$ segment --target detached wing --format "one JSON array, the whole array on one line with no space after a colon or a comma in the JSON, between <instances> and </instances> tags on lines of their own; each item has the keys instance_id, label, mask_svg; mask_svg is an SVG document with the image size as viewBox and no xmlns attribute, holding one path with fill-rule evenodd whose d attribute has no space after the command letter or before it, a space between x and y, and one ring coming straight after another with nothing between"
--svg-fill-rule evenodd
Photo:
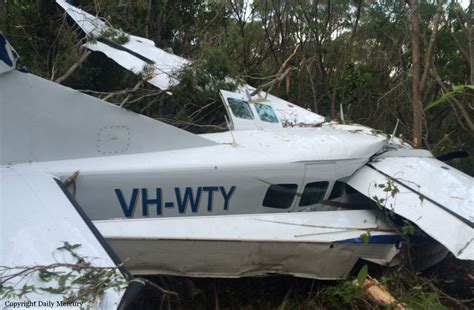
<instances>
[{"instance_id":1,"label":"detached wing","mask_svg":"<svg viewBox=\"0 0 474 310\"><path fill-rule=\"evenodd\" d=\"M185 66L191 64L189 60L156 47L153 41L145 38L127 34L106 24L103 20L72 5L63 0L55 0L86 34L95 38L84 45L92 51L101 52L124 68L136 74L142 74L150 76L147 82L162 90L167 91L172 85L179 83L178 76L179 71ZM279 122L260 122L257 127L262 127L268 130L281 128L281 123L288 126L312 126L325 122L324 117L270 94L262 92L260 96L255 96L251 99L259 100L261 104L271 106L278 117ZM243 84L237 91L239 96L247 98L247 94L256 90L251 85ZM114 40L103 35L104 33L126 35L128 41L122 44L116 42L120 40ZM243 130L254 129L256 126L249 123L237 121L234 130Z\"/></svg>"},{"instance_id":2,"label":"detached wing","mask_svg":"<svg viewBox=\"0 0 474 310\"><path fill-rule=\"evenodd\" d=\"M399 151L386 154L365 166L355 173L347 183L371 199L380 201L382 206L411 221L433 238L442 244L458 258L463 259L474 260L474 179L458 170L436 159L427 151L412 150L403 152Z\"/></svg>"}]
</instances>

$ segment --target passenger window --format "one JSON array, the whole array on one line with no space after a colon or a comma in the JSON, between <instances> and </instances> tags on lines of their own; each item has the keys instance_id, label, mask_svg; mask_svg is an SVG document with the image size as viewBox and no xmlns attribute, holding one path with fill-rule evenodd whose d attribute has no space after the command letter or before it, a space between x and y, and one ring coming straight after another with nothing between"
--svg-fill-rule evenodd
<instances>
[{"instance_id":1,"label":"passenger window","mask_svg":"<svg viewBox=\"0 0 474 310\"><path fill-rule=\"evenodd\" d=\"M283 209L289 208L292 204L294 198L298 187L297 184L279 184L275 185L271 185L267 191L263 202L263 206L267 207Z\"/></svg>"},{"instance_id":2,"label":"passenger window","mask_svg":"<svg viewBox=\"0 0 474 310\"><path fill-rule=\"evenodd\" d=\"M232 98L228 98L228 103L234 115L239 118L251 120L255 118L254 117L249 105L246 101L240 99Z\"/></svg>"},{"instance_id":3,"label":"passenger window","mask_svg":"<svg viewBox=\"0 0 474 310\"><path fill-rule=\"evenodd\" d=\"M345 183L338 181L336 181L331 192L329 199L330 200L336 199L342 196L344 192Z\"/></svg>"},{"instance_id":4,"label":"passenger window","mask_svg":"<svg viewBox=\"0 0 474 310\"><path fill-rule=\"evenodd\" d=\"M350 186L351 185L346 184L345 189L347 194L350 195L356 194L360 194L357 190Z\"/></svg>"},{"instance_id":5,"label":"passenger window","mask_svg":"<svg viewBox=\"0 0 474 310\"><path fill-rule=\"evenodd\" d=\"M263 104L255 103L255 107L260 119L265 122L274 123L278 123L278 119L272 107L268 105Z\"/></svg>"},{"instance_id":6,"label":"passenger window","mask_svg":"<svg viewBox=\"0 0 474 310\"><path fill-rule=\"evenodd\" d=\"M322 182L314 182L306 184L302 195L299 204L299 206L307 206L319 203L322 199L323 199L328 187L329 183L330 182L324 181Z\"/></svg>"}]
</instances>

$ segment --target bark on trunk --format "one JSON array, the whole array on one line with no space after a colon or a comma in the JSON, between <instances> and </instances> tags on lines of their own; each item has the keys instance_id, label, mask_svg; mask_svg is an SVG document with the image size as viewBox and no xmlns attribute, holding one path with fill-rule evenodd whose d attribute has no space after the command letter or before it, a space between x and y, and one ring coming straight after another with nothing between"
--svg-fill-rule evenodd
<instances>
[{"instance_id":1,"label":"bark on trunk","mask_svg":"<svg viewBox=\"0 0 474 310\"><path fill-rule=\"evenodd\" d=\"M412 33L412 95L413 117L413 144L415 148L419 148L421 146L422 138L422 120L423 116L420 89L420 32L419 7L418 0L410 0Z\"/></svg>"},{"instance_id":2,"label":"bark on trunk","mask_svg":"<svg viewBox=\"0 0 474 310\"><path fill-rule=\"evenodd\" d=\"M470 74L470 84L474 84L474 25L472 24L473 10L473 1L471 0L470 3L468 11L467 26L467 32L468 40L469 52Z\"/></svg>"}]
</instances>

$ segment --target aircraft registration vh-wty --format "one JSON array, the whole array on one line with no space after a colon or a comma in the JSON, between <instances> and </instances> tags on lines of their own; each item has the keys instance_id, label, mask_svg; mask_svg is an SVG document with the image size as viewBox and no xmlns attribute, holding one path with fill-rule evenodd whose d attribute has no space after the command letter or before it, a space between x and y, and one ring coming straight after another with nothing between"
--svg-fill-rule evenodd
<instances>
[{"instance_id":1,"label":"aircraft registration vh-wty","mask_svg":"<svg viewBox=\"0 0 474 310\"><path fill-rule=\"evenodd\" d=\"M59 240L84 244L83 254L98 257L107 265L121 265L112 252L116 252L131 274L163 274L210 277L235 277L282 274L321 279L345 278L360 259L389 266L398 264L402 249L412 242L419 269L438 263L450 252L459 259L474 260L474 187L473 178L438 160L429 151L413 149L395 137L376 133L368 127L324 122L324 118L274 96L248 96L252 88L246 84L235 92L220 91L232 129L222 133L196 135L114 105L28 73L16 70L17 55L2 35L0 42L0 126L1 220L2 225L0 265L24 265L51 261L51 251ZM85 43L87 48L104 53L129 70L141 69L144 58L155 67L155 75L147 82L166 90L174 78L170 72L188 61L160 50L150 40L130 35L129 41L120 47L103 40ZM107 25L99 19L62 1L57 1L86 34L103 30ZM415 236L402 236L400 226L408 223L418 228ZM118 305L124 292L107 297ZM32 254L27 257L20 254L27 250ZM98 242L101 233L106 241Z\"/></svg>"}]
</instances>

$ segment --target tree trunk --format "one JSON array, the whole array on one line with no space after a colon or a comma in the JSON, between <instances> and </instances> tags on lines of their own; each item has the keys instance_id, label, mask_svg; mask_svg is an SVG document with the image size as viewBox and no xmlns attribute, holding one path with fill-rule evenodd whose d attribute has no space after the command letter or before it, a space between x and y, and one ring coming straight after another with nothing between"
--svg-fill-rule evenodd
<instances>
[{"instance_id":1,"label":"tree trunk","mask_svg":"<svg viewBox=\"0 0 474 310\"><path fill-rule=\"evenodd\" d=\"M474 25L472 24L473 12L473 4L472 0L470 2L470 4L468 9L467 24L467 32L469 51L470 74L470 84L474 84Z\"/></svg>"},{"instance_id":2,"label":"tree trunk","mask_svg":"<svg viewBox=\"0 0 474 310\"><path fill-rule=\"evenodd\" d=\"M415 148L419 148L421 146L422 138L422 124L423 118L420 88L420 32L419 7L418 0L410 0L412 33L411 32L412 40L412 95L413 117L413 139L412 141Z\"/></svg>"}]
</instances>

